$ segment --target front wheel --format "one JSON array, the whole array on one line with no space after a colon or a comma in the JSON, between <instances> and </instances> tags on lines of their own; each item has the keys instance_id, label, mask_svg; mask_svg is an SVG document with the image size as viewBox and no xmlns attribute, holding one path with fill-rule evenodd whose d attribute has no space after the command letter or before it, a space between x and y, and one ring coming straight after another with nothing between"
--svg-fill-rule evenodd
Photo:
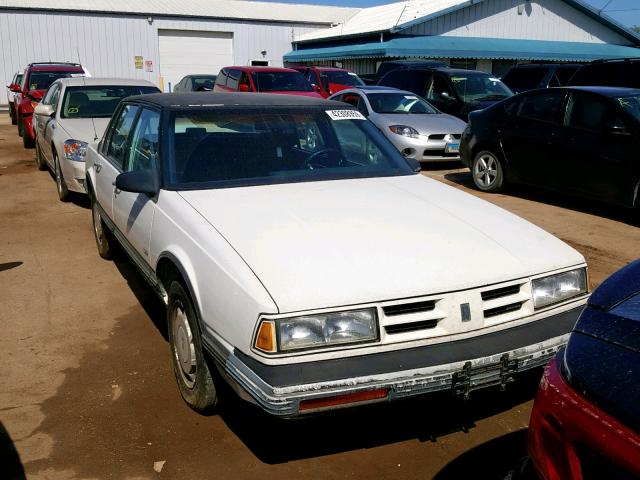
<instances>
[{"instance_id":1,"label":"front wheel","mask_svg":"<svg viewBox=\"0 0 640 480\"><path fill-rule=\"evenodd\" d=\"M64 179L59 160L56 153L53 151L54 170L56 185L57 192L60 200L64 202L68 201L70 195L66 183Z\"/></svg>"},{"instance_id":2,"label":"front wheel","mask_svg":"<svg viewBox=\"0 0 640 480\"><path fill-rule=\"evenodd\" d=\"M92 218L94 234L99 254L103 258L107 260L111 258L111 248L109 235L107 230L101 217L99 206L93 194L89 192L90 200L91 198L92 214Z\"/></svg>"},{"instance_id":3,"label":"front wheel","mask_svg":"<svg viewBox=\"0 0 640 480\"><path fill-rule=\"evenodd\" d=\"M173 281L169 288L169 301L167 311L168 330L172 364L175 377L181 394L186 403L194 410L200 412L207 412L217 404L218 398L212 375L205 357L194 308L191 299L179 281Z\"/></svg>"},{"instance_id":4,"label":"front wheel","mask_svg":"<svg viewBox=\"0 0 640 480\"><path fill-rule=\"evenodd\" d=\"M17 124L17 120L16 116L15 107L11 106L10 107L10 113L11 123L12 125L16 125Z\"/></svg>"},{"instance_id":5,"label":"front wheel","mask_svg":"<svg viewBox=\"0 0 640 480\"><path fill-rule=\"evenodd\" d=\"M22 119L20 115L17 115L17 126L19 138L23 136L23 124Z\"/></svg>"},{"instance_id":6,"label":"front wheel","mask_svg":"<svg viewBox=\"0 0 640 480\"><path fill-rule=\"evenodd\" d=\"M497 192L503 189L504 185L504 170L502 164L497 156L493 153L489 151L480 151L474 158L471 170L474 183L479 190L487 192Z\"/></svg>"}]
</instances>

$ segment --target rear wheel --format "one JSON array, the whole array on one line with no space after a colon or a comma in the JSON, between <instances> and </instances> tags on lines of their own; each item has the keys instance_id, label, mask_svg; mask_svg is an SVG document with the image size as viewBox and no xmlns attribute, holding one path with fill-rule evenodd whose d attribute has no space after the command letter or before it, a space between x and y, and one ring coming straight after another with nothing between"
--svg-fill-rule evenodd
<instances>
[{"instance_id":1,"label":"rear wheel","mask_svg":"<svg viewBox=\"0 0 640 480\"><path fill-rule=\"evenodd\" d=\"M471 170L474 183L478 189L488 192L499 192L504 186L504 170L502 164L497 155L489 151L484 150L478 153L474 158Z\"/></svg>"},{"instance_id":2,"label":"rear wheel","mask_svg":"<svg viewBox=\"0 0 640 480\"><path fill-rule=\"evenodd\" d=\"M53 152L54 170L56 185L57 192L60 200L64 202L69 201L69 197L70 195L66 183L64 179L59 160L55 151Z\"/></svg>"},{"instance_id":3,"label":"rear wheel","mask_svg":"<svg viewBox=\"0 0 640 480\"><path fill-rule=\"evenodd\" d=\"M193 409L199 412L206 412L217 405L218 397L212 375L205 357L195 311L191 299L180 282L173 280L169 288L169 301L167 311L168 330L172 364L176 380L181 394L186 403Z\"/></svg>"},{"instance_id":4,"label":"rear wheel","mask_svg":"<svg viewBox=\"0 0 640 480\"><path fill-rule=\"evenodd\" d=\"M20 125L22 125L22 137L23 147L29 149L33 148L34 146L34 140L30 137L28 132L25 127L23 122L20 122Z\"/></svg>"},{"instance_id":5,"label":"rear wheel","mask_svg":"<svg viewBox=\"0 0 640 480\"><path fill-rule=\"evenodd\" d=\"M101 217L100 209L93 192L89 191L89 195L91 200L92 214L92 221L95 239L98 251L100 256L105 259L111 259L111 246L110 242L111 238L109 233Z\"/></svg>"}]
</instances>

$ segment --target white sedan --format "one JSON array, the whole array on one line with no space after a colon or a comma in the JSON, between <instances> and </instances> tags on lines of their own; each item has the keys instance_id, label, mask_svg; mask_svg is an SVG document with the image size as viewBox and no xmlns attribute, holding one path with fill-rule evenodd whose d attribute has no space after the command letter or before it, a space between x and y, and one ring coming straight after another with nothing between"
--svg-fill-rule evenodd
<instances>
[{"instance_id":1,"label":"white sedan","mask_svg":"<svg viewBox=\"0 0 640 480\"><path fill-rule=\"evenodd\" d=\"M217 403L215 378L225 378L241 396L274 415L287 416L444 390L467 396L477 388L508 385L519 372L545 364L565 343L589 293L585 259L572 248L532 224L489 203L418 174L416 160L405 159L371 122L343 103L280 95L196 93L148 95L128 98L118 108L101 142L90 146L87 156L87 189L91 199L94 231L100 255L108 259L112 245L119 242L167 306L167 318L173 370L183 398L195 410L206 410ZM212 376L209 365L215 365L222 376Z\"/></svg>"},{"instance_id":2,"label":"white sedan","mask_svg":"<svg viewBox=\"0 0 640 480\"><path fill-rule=\"evenodd\" d=\"M158 88L148 81L105 78L63 78L52 83L42 101L35 109L33 119L33 126L36 137L36 162L40 170L51 169L55 175L57 190L60 200L65 201L69 199L69 191L85 193L85 167L84 162L88 143L96 140L102 136L111 116L122 98L133 95L160 92Z\"/></svg>"}]
</instances>

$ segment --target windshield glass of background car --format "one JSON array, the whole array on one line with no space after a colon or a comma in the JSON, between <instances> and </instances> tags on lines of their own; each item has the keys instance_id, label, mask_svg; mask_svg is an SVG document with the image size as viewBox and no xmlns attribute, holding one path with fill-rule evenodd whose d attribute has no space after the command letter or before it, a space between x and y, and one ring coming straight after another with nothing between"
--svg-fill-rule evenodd
<instances>
[{"instance_id":1,"label":"windshield glass of background car","mask_svg":"<svg viewBox=\"0 0 640 480\"><path fill-rule=\"evenodd\" d=\"M466 102L488 100L495 100L512 96L512 91L498 79L489 75L480 73L453 74L450 78L459 96Z\"/></svg>"},{"instance_id":2,"label":"windshield glass of background car","mask_svg":"<svg viewBox=\"0 0 640 480\"><path fill-rule=\"evenodd\" d=\"M28 90L44 90L48 89L51 84L56 80L60 78L66 78L70 77L72 73L78 73L76 72L48 72L34 71L29 76L29 81Z\"/></svg>"},{"instance_id":3,"label":"windshield glass of background car","mask_svg":"<svg viewBox=\"0 0 640 480\"><path fill-rule=\"evenodd\" d=\"M214 85L216 81L216 76L204 76L200 77L192 77L193 85L193 91L206 91L213 90Z\"/></svg>"},{"instance_id":4,"label":"windshield glass of background car","mask_svg":"<svg viewBox=\"0 0 640 480\"><path fill-rule=\"evenodd\" d=\"M640 121L640 95L631 96L619 97L614 99L622 108L625 111L631 115L637 120Z\"/></svg>"},{"instance_id":5,"label":"windshield glass of background car","mask_svg":"<svg viewBox=\"0 0 640 480\"><path fill-rule=\"evenodd\" d=\"M64 97L61 114L62 118L97 118L101 117L106 118L111 117L121 99L133 95L152 93L159 91L154 87L146 86L134 86L81 86L67 87Z\"/></svg>"},{"instance_id":6,"label":"windshield glass of background car","mask_svg":"<svg viewBox=\"0 0 640 480\"><path fill-rule=\"evenodd\" d=\"M278 91L314 91L311 85L300 72L283 72L275 71L273 72L256 72L252 73L253 78L257 91L261 92Z\"/></svg>"},{"instance_id":7,"label":"windshield glass of background car","mask_svg":"<svg viewBox=\"0 0 640 480\"><path fill-rule=\"evenodd\" d=\"M329 85L330 83L349 86L361 86L365 84L360 80L358 76L352 73L344 71L322 71L320 74L320 78L325 89L325 90L329 91Z\"/></svg>"},{"instance_id":8,"label":"windshield glass of background car","mask_svg":"<svg viewBox=\"0 0 640 480\"><path fill-rule=\"evenodd\" d=\"M427 102L415 95L400 93L368 93L367 97L372 108L376 113L385 114L438 114L437 110Z\"/></svg>"},{"instance_id":9,"label":"windshield glass of background car","mask_svg":"<svg viewBox=\"0 0 640 480\"><path fill-rule=\"evenodd\" d=\"M504 83L511 88L524 89L532 89L538 86L547 73L548 69L547 67L530 67L526 68L513 68L507 73L503 79Z\"/></svg>"},{"instance_id":10,"label":"windshield glass of background car","mask_svg":"<svg viewBox=\"0 0 640 480\"><path fill-rule=\"evenodd\" d=\"M234 186L256 185L325 180L414 174L406 161L378 130L356 110L326 110L321 108L271 109L252 109L234 109L176 112L170 129L173 133L169 148L173 154L165 166L165 177L170 185L177 189L218 188Z\"/></svg>"}]
</instances>

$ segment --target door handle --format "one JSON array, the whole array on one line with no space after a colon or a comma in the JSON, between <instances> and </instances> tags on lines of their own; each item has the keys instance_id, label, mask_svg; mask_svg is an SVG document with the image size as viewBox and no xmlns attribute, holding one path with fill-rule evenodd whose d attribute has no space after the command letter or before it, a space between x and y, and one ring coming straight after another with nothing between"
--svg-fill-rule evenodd
<instances>
[{"instance_id":1,"label":"door handle","mask_svg":"<svg viewBox=\"0 0 640 480\"><path fill-rule=\"evenodd\" d=\"M112 183L112 186L114 186L114 195L117 196L120 192L121 194L121 190L116 187L116 183L114 180Z\"/></svg>"},{"instance_id":2,"label":"door handle","mask_svg":"<svg viewBox=\"0 0 640 480\"><path fill-rule=\"evenodd\" d=\"M55 124L52 124L51 127L52 130L55 130L56 126Z\"/></svg>"},{"instance_id":3,"label":"door handle","mask_svg":"<svg viewBox=\"0 0 640 480\"><path fill-rule=\"evenodd\" d=\"M99 163L95 163L94 166L94 167L96 171L96 173L99 173L101 171L102 167L103 166Z\"/></svg>"}]
</instances>

